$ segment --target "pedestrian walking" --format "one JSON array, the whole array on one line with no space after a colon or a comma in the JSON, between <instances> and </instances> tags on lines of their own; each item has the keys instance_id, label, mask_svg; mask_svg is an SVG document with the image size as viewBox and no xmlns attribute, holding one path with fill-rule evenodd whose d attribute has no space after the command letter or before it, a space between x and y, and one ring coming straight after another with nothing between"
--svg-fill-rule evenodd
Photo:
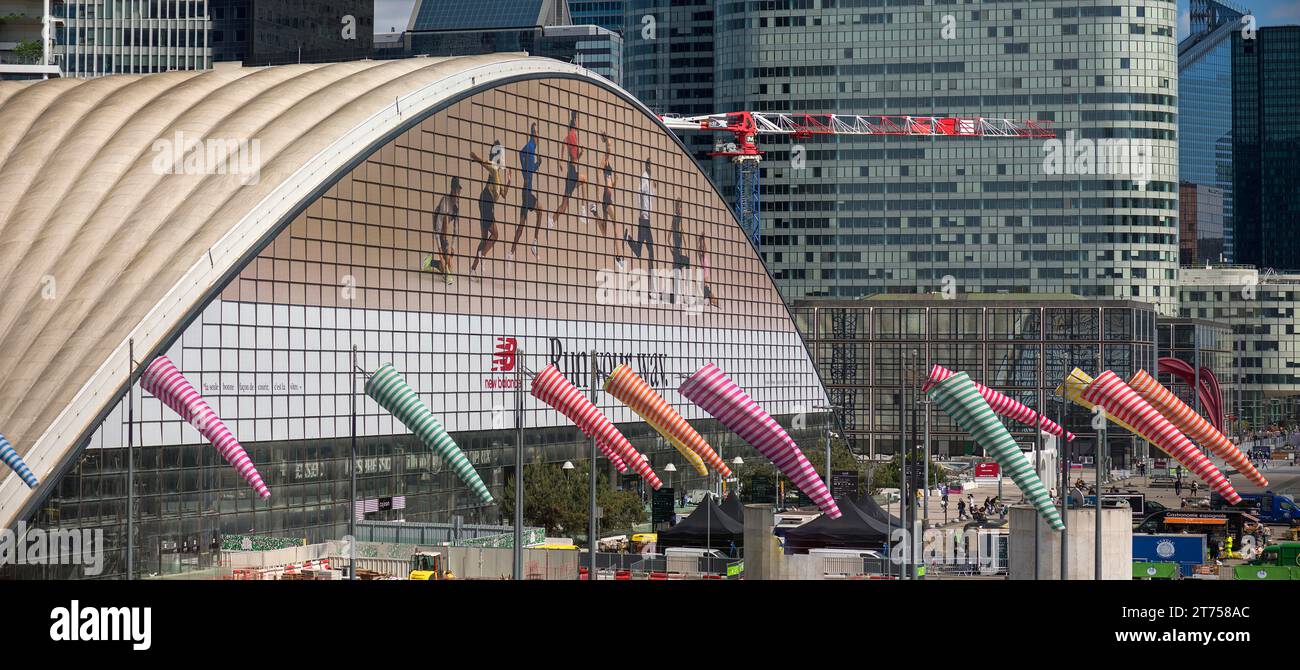
<instances>
[{"instance_id":1,"label":"pedestrian walking","mask_svg":"<svg viewBox=\"0 0 1300 670\"><path fill-rule=\"evenodd\" d=\"M967 505L965 500L959 499L957 507L958 513L958 519L959 521L963 520L967 518Z\"/></svg>"}]
</instances>

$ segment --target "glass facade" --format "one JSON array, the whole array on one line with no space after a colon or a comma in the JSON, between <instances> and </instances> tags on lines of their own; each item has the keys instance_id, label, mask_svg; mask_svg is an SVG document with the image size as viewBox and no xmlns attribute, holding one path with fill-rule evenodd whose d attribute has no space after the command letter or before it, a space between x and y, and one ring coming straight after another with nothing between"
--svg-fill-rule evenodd
<instances>
[{"instance_id":1,"label":"glass facade","mask_svg":"<svg viewBox=\"0 0 1300 670\"><path fill-rule=\"evenodd\" d=\"M598 73L616 83L621 84L623 68L623 38L617 33L596 25L571 25L545 27L535 55L571 62Z\"/></svg>"},{"instance_id":2,"label":"glass facade","mask_svg":"<svg viewBox=\"0 0 1300 670\"><path fill-rule=\"evenodd\" d=\"M256 66L304 62L336 62L372 57L374 25L374 0L333 0L323 3L313 0L208 0L212 19L211 45L214 61L242 61L245 66Z\"/></svg>"},{"instance_id":3,"label":"glass facade","mask_svg":"<svg viewBox=\"0 0 1300 670\"><path fill-rule=\"evenodd\" d=\"M1218 375L1221 385L1234 387L1234 392L1224 399L1230 413L1246 419L1249 430L1259 429L1273 423L1296 420L1300 415L1300 330L1300 275L1263 273L1247 268L1215 268L1211 269L1182 269L1180 278L1181 316L1227 324L1231 330L1229 349L1233 358Z\"/></svg>"},{"instance_id":4,"label":"glass facade","mask_svg":"<svg viewBox=\"0 0 1300 670\"><path fill-rule=\"evenodd\" d=\"M659 114L698 115L724 111L715 108L714 17L714 0L627 0L624 33L625 42L624 75L625 87L648 107ZM717 168L725 172L730 166L713 166L708 156L714 147L714 138L704 133L687 133L681 138L707 172ZM724 185L722 193L731 195Z\"/></svg>"},{"instance_id":5,"label":"glass facade","mask_svg":"<svg viewBox=\"0 0 1300 670\"><path fill-rule=\"evenodd\" d=\"M141 574L202 568L213 539L232 534L263 534L318 541L343 535L348 517L352 402L357 403L359 497L406 496L405 519L498 523L498 507L479 504L449 469L367 396L352 371L352 346L364 371L392 363L448 429L498 499L514 467L515 366L534 372L553 362L582 390L597 384L619 363L628 362L704 435L725 459L760 457L675 391L680 381L706 362L715 362L805 444L818 444L820 426L793 420L827 401L817 371L781 297L723 201L678 142L632 101L589 79L548 77L494 84L448 102L360 161L290 222L179 334L167 353L241 441L273 492L262 502L191 426L136 386L134 397L136 556ZM42 528L103 528L108 542L106 577L124 574L127 404L122 399L93 434L70 470L41 488L51 492L28 522ZM579 461L591 446L559 413L525 395L525 462ZM676 452L619 402L602 393L596 402L657 468L676 461L676 486L705 487ZM73 576L56 567L23 567L18 576Z\"/></svg>"},{"instance_id":6,"label":"glass facade","mask_svg":"<svg viewBox=\"0 0 1300 670\"><path fill-rule=\"evenodd\" d=\"M1194 368L1208 368L1219 383L1225 416L1233 414L1232 400L1236 392L1236 383L1232 347L1233 341L1230 326L1225 323L1196 319L1160 319L1157 326L1159 356L1178 358ZM1189 407L1204 413L1199 397L1193 393L1193 387L1173 375L1161 374L1156 377L1160 383L1172 392Z\"/></svg>"},{"instance_id":7,"label":"glass facade","mask_svg":"<svg viewBox=\"0 0 1300 670\"><path fill-rule=\"evenodd\" d=\"M147 2L105 2L101 0L66 0L51 5L51 11L62 20L61 27L54 31L56 58L65 76L74 77L209 69L212 59L208 0L151 0Z\"/></svg>"},{"instance_id":8,"label":"glass facade","mask_svg":"<svg viewBox=\"0 0 1300 670\"><path fill-rule=\"evenodd\" d=\"M624 27L624 18L627 0L569 0L568 5L573 22L577 25L595 25L622 34Z\"/></svg>"},{"instance_id":9,"label":"glass facade","mask_svg":"<svg viewBox=\"0 0 1300 670\"><path fill-rule=\"evenodd\" d=\"M1075 366L1089 373L1109 368L1126 379L1139 369L1155 370L1155 312L1150 304L1127 301L1108 302L1063 300L880 298L865 301L805 300L793 303L796 322L809 343L846 436L857 453L875 455L898 453L905 407L925 412L923 404L912 404L933 365L942 365L995 389L1032 408L1042 407L1055 420L1061 404L1053 400L1055 388ZM972 440L940 411L930 415L931 443L937 455L956 456L979 453ZM1090 412L1070 403L1063 425L1084 439L1075 441L1075 454L1089 454L1097 432L1089 427ZM1136 438L1119 428L1108 430L1112 463L1121 468L1133 457ZM1034 440L1030 427L1006 420L1009 430L1022 443Z\"/></svg>"},{"instance_id":10,"label":"glass facade","mask_svg":"<svg viewBox=\"0 0 1300 670\"><path fill-rule=\"evenodd\" d=\"M1072 0L1053 0L1020 7L911 2L872 3L817 0L659 2L632 0L628 12L627 80L631 90L659 111L689 114L744 110L860 114L926 114L1004 117L1052 122L1068 150L1114 142L1141 149L1146 162L1058 166L1044 158L1056 149L1042 141L833 136L797 140L763 136L762 253L788 298L931 292L949 275L967 292L1036 292L1146 301L1172 315L1177 266L1177 193L1175 4L1171 2L1078 4ZM724 193L735 189L731 166L715 158L711 170ZM646 12L657 16L655 40L639 40L632 32Z\"/></svg>"},{"instance_id":11,"label":"glass facade","mask_svg":"<svg viewBox=\"0 0 1300 670\"><path fill-rule=\"evenodd\" d=\"M1245 39L1239 30L1232 36L1232 87L1234 222L1236 245L1235 261L1239 263L1285 270L1300 270L1300 236L1295 235L1295 222L1300 219L1300 184L1294 177L1294 167L1300 160L1300 26L1261 27L1252 39Z\"/></svg>"},{"instance_id":12,"label":"glass facade","mask_svg":"<svg viewBox=\"0 0 1300 670\"><path fill-rule=\"evenodd\" d=\"M1211 0L1198 0L1202 11L1193 10L1193 17L1203 16L1201 33L1196 31L1179 45L1178 109L1179 113L1179 178L1194 188L1212 187L1218 189L1222 200L1217 213L1206 211L1205 217L1222 221L1224 262L1233 262L1233 175L1232 98L1229 93L1232 89L1232 34L1239 32L1241 15ZM1213 230L1201 231L1201 221L1183 222L1183 226L1192 229L1198 238L1210 237ZM1217 262L1219 258L1215 254L1201 259Z\"/></svg>"}]
</instances>

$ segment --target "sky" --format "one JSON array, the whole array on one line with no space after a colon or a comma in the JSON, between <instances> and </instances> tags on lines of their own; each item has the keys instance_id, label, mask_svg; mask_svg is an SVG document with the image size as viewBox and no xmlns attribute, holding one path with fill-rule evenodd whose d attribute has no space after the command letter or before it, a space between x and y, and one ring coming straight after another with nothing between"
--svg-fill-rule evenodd
<instances>
[{"instance_id":1,"label":"sky","mask_svg":"<svg viewBox=\"0 0 1300 670\"><path fill-rule=\"evenodd\" d=\"M1234 4L1238 7L1248 10L1255 16L1258 26L1291 25L1300 25L1300 0L1229 0L1229 4ZM1188 0L1179 0L1178 28L1179 40L1189 33L1189 5Z\"/></svg>"},{"instance_id":2,"label":"sky","mask_svg":"<svg viewBox=\"0 0 1300 670\"><path fill-rule=\"evenodd\" d=\"M416 0L375 0L375 18L374 25L376 33L400 32L405 30L409 21L411 10ZM436 1L466 1L464 0L432 0Z\"/></svg>"},{"instance_id":3,"label":"sky","mask_svg":"<svg viewBox=\"0 0 1300 670\"><path fill-rule=\"evenodd\" d=\"M1236 0L1237 5L1252 11L1257 18L1258 25L1300 25L1300 0ZM375 29L377 33L392 32L393 27L399 32L405 29L415 0L375 0ZM1179 27L1180 37L1186 34L1188 22L1187 16L1188 6L1187 0L1179 0ZM467 0L428 0L444 2L462 2Z\"/></svg>"}]
</instances>

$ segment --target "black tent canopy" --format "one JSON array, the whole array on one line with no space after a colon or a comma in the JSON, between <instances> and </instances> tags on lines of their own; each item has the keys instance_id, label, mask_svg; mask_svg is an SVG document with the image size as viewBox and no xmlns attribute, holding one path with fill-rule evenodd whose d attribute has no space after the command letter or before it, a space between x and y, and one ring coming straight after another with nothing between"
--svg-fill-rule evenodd
<instances>
[{"instance_id":1,"label":"black tent canopy","mask_svg":"<svg viewBox=\"0 0 1300 670\"><path fill-rule=\"evenodd\" d=\"M671 528L658 533L657 544L658 548L680 547L695 547L728 550L733 542L738 547L743 546L744 534L743 524L724 512L710 494L688 517Z\"/></svg>"},{"instance_id":2,"label":"black tent canopy","mask_svg":"<svg viewBox=\"0 0 1300 670\"><path fill-rule=\"evenodd\" d=\"M834 520L824 514L808 523L784 532L786 549L801 550L820 548L882 548L889 539L890 529L885 521L876 519L857 507L852 500L843 497L838 504L843 515Z\"/></svg>"},{"instance_id":3,"label":"black tent canopy","mask_svg":"<svg viewBox=\"0 0 1300 670\"><path fill-rule=\"evenodd\" d=\"M744 507L734 489L733 489L721 505L722 511L743 526L744 522Z\"/></svg>"},{"instance_id":4,"label":"black tent canopy","mask_svg":"<svg viewBox=\"0 0 1300 670\"><path fill-rule=\"evenodd\" d=\"M864 495L851 500L857 508L870 517L893 528L897 528L903 525L901 521L898 517L894 516L884 509L869 495Z\"/></svg>"}]
</instances>

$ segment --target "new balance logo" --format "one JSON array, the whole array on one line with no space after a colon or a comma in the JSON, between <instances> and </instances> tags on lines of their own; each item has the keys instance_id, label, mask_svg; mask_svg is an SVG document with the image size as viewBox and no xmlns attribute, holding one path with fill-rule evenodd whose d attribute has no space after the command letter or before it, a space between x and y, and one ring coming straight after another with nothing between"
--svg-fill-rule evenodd
<instances>
[{"instance_id":1,"label":"new balance logo","mask_svg":"<svg viewBox=\"0 0 1300 670\"><path fill-rule=\"evenodd\" d=\"M516 361L517 339L512 337L498 337L493 359L492 372L510 372L514 370Z\"/></svg>"}]
</instances>

